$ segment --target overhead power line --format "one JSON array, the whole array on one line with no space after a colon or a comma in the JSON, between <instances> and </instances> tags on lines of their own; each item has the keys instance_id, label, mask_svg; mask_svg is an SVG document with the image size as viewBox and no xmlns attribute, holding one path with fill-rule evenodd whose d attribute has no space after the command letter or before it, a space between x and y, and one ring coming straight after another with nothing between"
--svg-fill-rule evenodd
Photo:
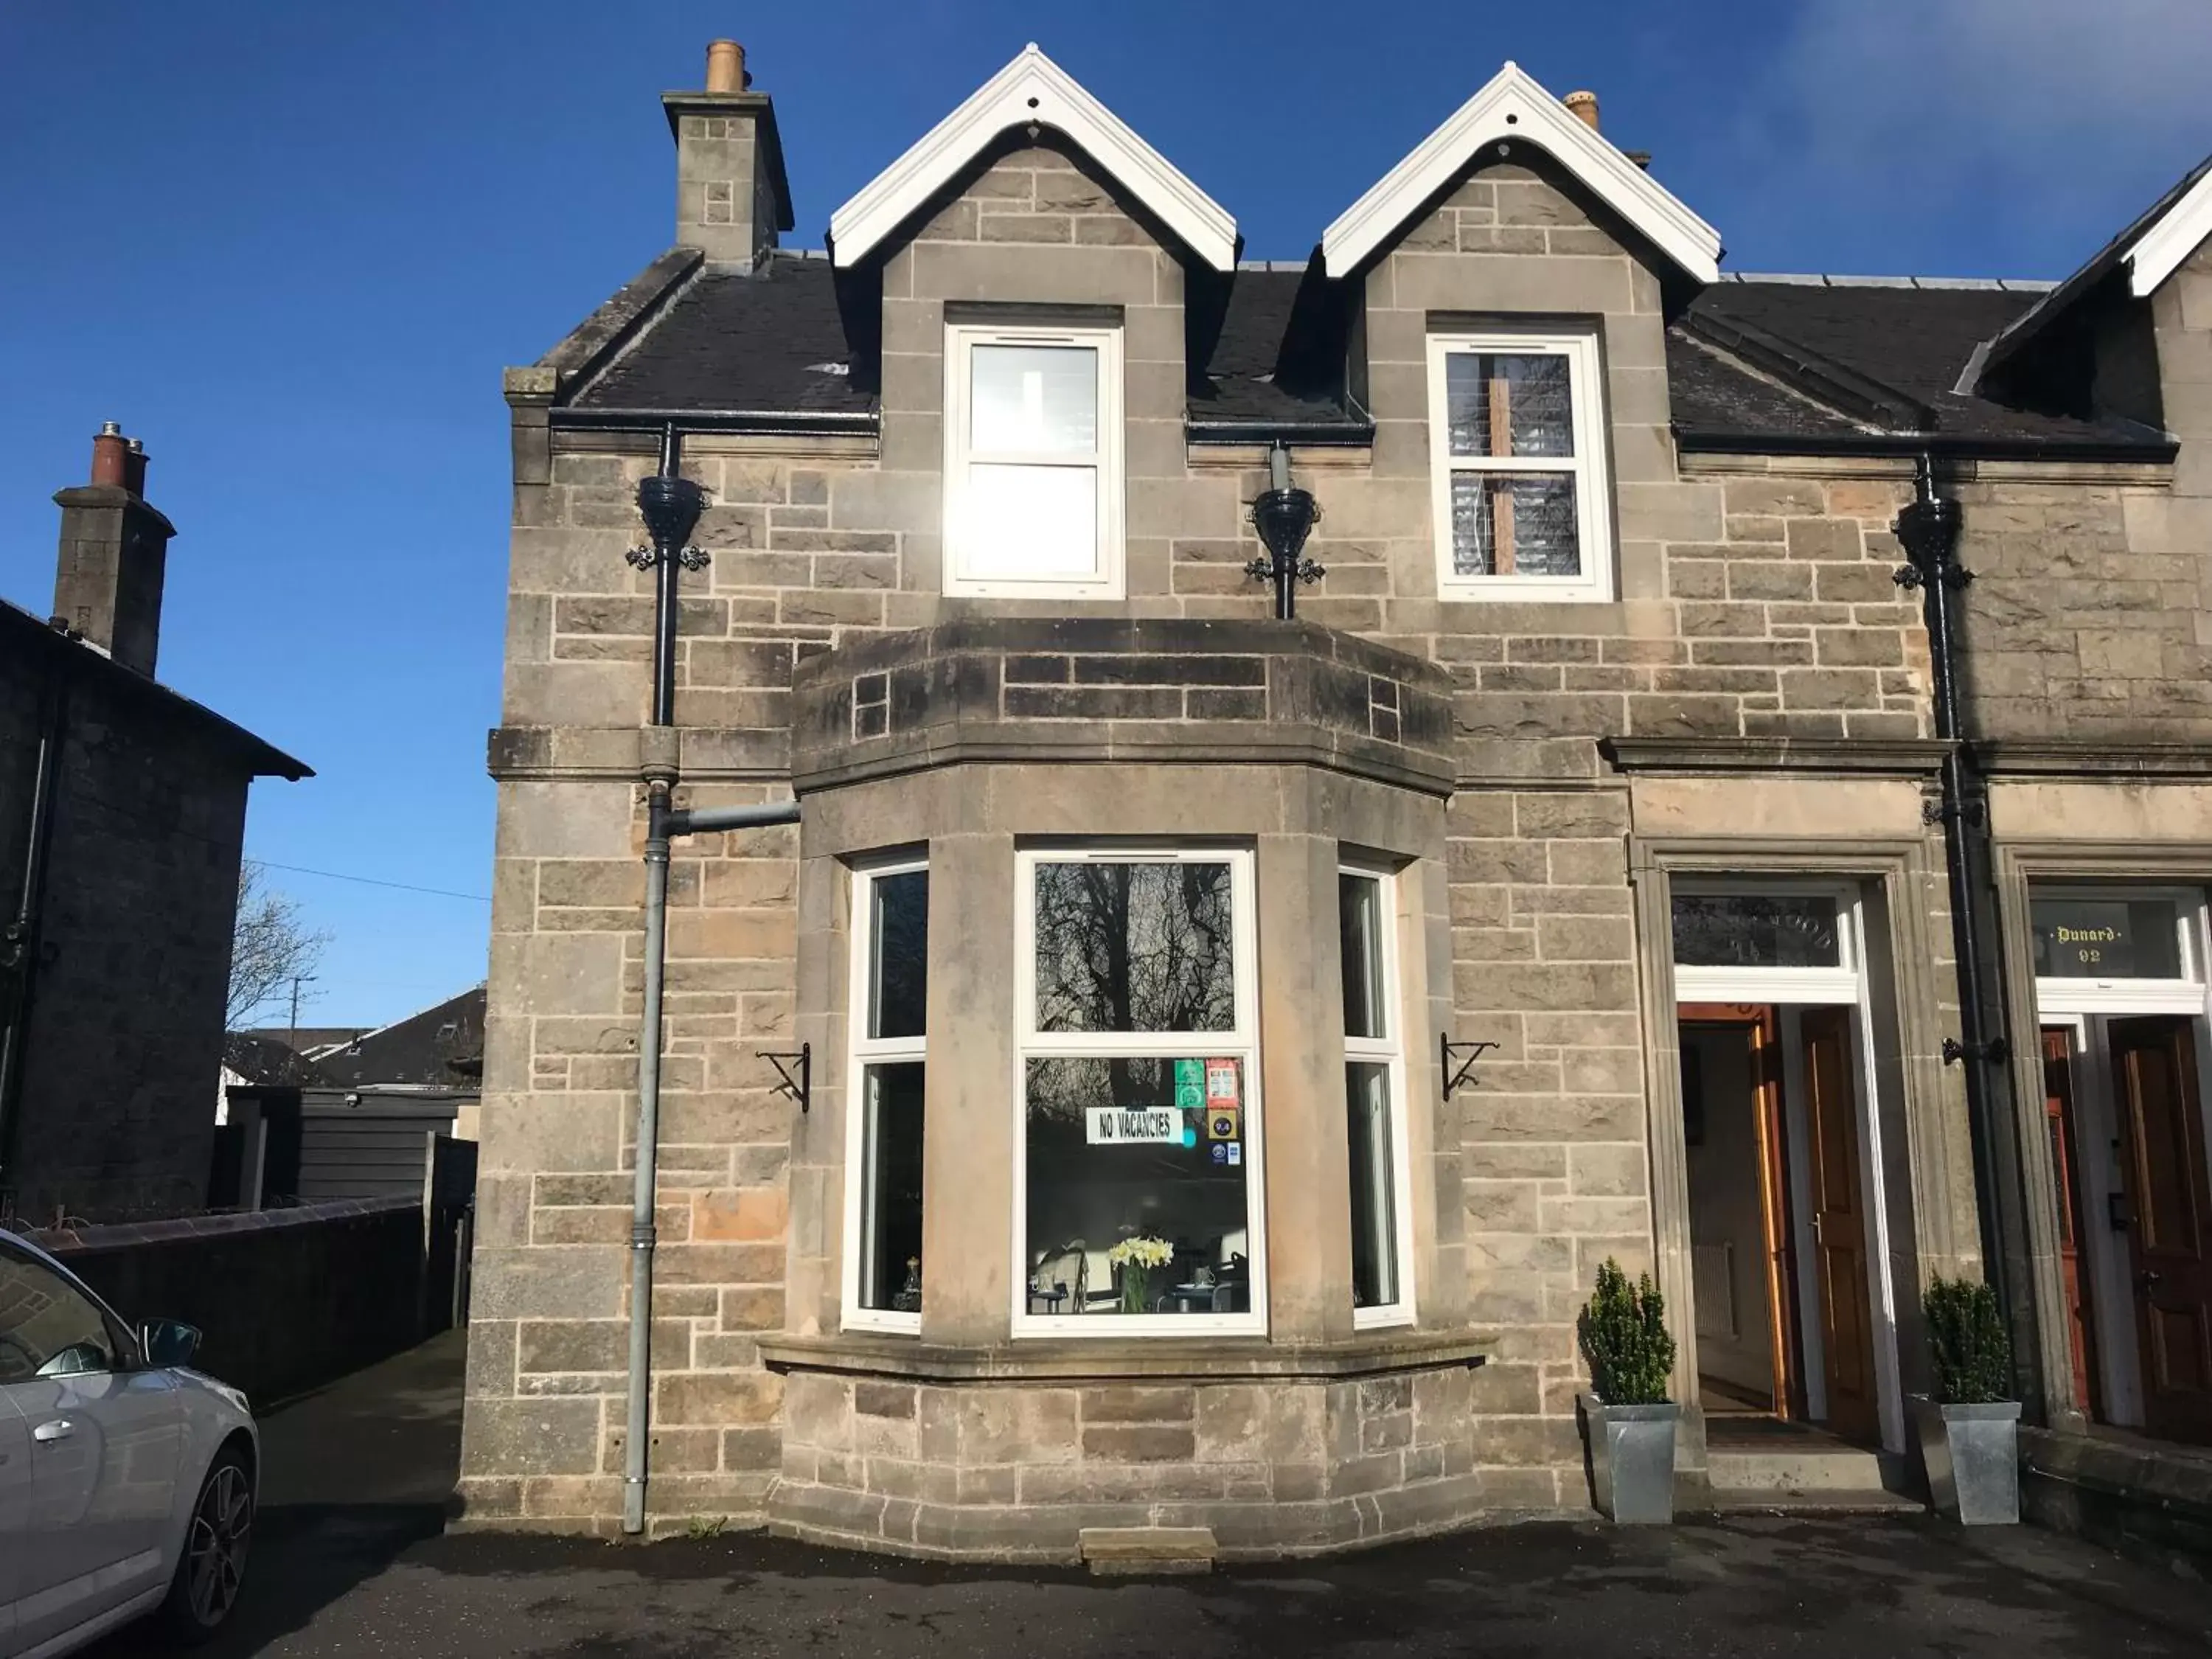
<instances>
[{"instance_id":1,"label":"overhead power line","mask_svg":"<svg viewBox=\"0 0 2212 1659\"><path fill-rule=\"evenodd\" d=\"M267 868L378 887L484 903L492 902L488 896L466 893L347 873L289 865L252 857L250 860Z\"/></svg>"}]
</instances>

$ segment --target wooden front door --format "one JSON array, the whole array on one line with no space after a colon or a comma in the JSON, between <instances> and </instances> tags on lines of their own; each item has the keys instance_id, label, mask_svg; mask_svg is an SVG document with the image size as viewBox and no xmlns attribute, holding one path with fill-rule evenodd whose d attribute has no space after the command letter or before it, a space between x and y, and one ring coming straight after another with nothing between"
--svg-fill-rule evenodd
<instances>
[{"instance_id":1,"label":"wooden front door","mask_svg":"<svg viewBox=\"0 0 2212 1659\"><path fill-rule=\"evenodd\" d=\"M2042 1030L2046 1121L2056 1188L2063 1291L2067 1316L2075 1407L2085 1414L2095 1413L2095 1383L2091 1358L2094 1351L2090 1311L2084 1291L2081 1241L2082 1226L2076 1152L2078 1140L2071 1073L2070 1032L2063 1027Z\"/></svg>"},{"instance_id":2,"label":"wooden front door","mask_svg":"<svg viewBox=\"0 0 2212 1659\"><path fill-rule=\"evenodd\" d=\"M2155 1437L2212 1443L2212 1193L2209 1193L2203 1127L2191 1022L2183 1017L2158 1016L2112 1020L2110 1028L2124 1171L2131 1212L2128 1236L2134 1283L2146 1430Z\"/></svg>"},{"instance_id":3,"label":"wooden front door","mask_svg":"<svg viewBox=\"0 0 2212 1659\"><path fill-rule=\"evenodd\" d=\"M1856 1107L1851 1074L1849 1011L1841 1007L1804 1010L1802 1026L1815 1252L1829 1427L1839 1435L1873 1443L1880 1437L1871 1320L1866 1222L1861 1193Z\"/></svg>"},{"instance_id":4,"label":"wooden front door","mask_svg":"<svg viewBox=\"0 0 2212 1659\"><path fill-rule=\"evenodd\" d=\"M1677 1012L1681 1026L1719 1026L1741 1034L1747 1047L1758 1148L1769 1345L1772 1377L1771 1409L1781 1419L1800 1419L1806 1413L1797 1338L1797 1271L1786 1162L1778 1011L1772 1005L1680 1004ZM1703 1107L1685 1099L1686 1112Z\"/></svg>"}]
</instances>

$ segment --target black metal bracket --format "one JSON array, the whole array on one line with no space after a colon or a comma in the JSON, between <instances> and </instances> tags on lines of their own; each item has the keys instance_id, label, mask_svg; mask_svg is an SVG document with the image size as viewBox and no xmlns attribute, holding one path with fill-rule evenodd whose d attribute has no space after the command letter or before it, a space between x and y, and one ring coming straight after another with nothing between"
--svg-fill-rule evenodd
<instances>
[{"instance_id":1,"label":"black metal bracket","mask_svg":"<svg viewBox=\"0 0 2212 1659\"><path fill-rule=\"evenodd\" d=\"M761 1056L775 1069L780 1079L776 1091L797 1101L803 1115L811 1111L811 1043L803 1043L796 1052L765 1053Z\"/></svg>"},{"instance_id":2,"label":"black metal bracket","mask_svg":"<svg viewBox=\"0 0 2212 1659\"><path fill-rule=\"evenodd\" d=\"M1491 1041L1455 1042L1446 1035L1439 1035L1439 1054L1444 1098L1448 1101L1458 1088L1471 1082L1473 1068L1483 1054L1499 1047L1498 1043ZM1456 1057L1462 1052L1467 1055L1463 1060Z\"/></svg>"},{"instance_id":3,"label":"black metal bracket","mask_svg":"<svg viewBox=\"0 0 2212 1659\"><path fill-rule=\"evenodd\" d=\"M2007 1063L2010 1056L2009 1043L2001 1035L1981 1043L1969 1046L1954 1038L1946 1036L1942 1042L1942 1060L1947 1066L1973 1055L1996 1066Z\"/></svg>"},{"instance_id":4,"label":"black metal bracket","mask_svg":"<svg viewBox=\"0 0 2212 1659\"><path fill-rule=\"evenodd\" d=\"M1984 822L1986 816L1984 803L1978 799L1965 800L1954 805L1934 799L1924 799L1921 814L1923 823L1930 826L1948 822L1955 817L1968 823L1978 825Z\"/></svg>"},{"instance_id":5,"label":"black metal bracket","mask_svg":"<svg viewBox=\"0 0 2212 1659\"><path fill-rule=\"evenodd\" d=\"M696 546L686 546L674 551L672 556L683 568L695 572L708 567L710 562L710 554ZM624 556L628 563L641 571L653 568L663 556L658 548L641 546L629 550Z\"/></svg>"},{"instance_id":6,"label":"black metal bracket","mask_svg":"<svg viewBox=\"0 0 2212 1659\"><path fill-rule=\"evenodd\" d=\"M1926 580L1923 571L1917 565L1909 563L1898 568L1893 574L1893 580L1897 586L1908 590L1919 589ZM1963 589L1974 580L1974 573L1954 564L1947 564L1942 568L1942 579L1946 586L1954 590Z\"/></svg>"}]
</instances>

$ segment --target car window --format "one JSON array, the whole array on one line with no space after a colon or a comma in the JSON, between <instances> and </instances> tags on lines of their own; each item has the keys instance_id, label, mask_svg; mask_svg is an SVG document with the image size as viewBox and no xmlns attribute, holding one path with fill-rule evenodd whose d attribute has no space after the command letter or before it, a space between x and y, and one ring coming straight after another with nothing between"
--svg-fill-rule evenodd
<instances>
[{"instance_id":1,"label":"car window","mask_svg":"<svg viewBox=\"0 0 2212 1659\"><path fill-rule=\"evenodd\" d=\"M54 1377L107 1371L118 1366L117 1344L107 1322L92 1301L45 1264L0 1251L0 1385L40 1377Z\"/></svg>"}]
</instances>

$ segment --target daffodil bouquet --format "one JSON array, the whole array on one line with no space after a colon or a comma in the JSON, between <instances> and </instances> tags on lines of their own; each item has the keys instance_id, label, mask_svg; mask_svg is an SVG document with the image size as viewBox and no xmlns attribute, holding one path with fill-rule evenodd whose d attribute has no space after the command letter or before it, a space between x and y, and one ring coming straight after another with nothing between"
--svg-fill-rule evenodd
<instances>
[{"instance_id":1,"label":"daffodil bouquet","mask_svg":"<svg viewBox=\"0 0 2212 1659\"><path fill-rule=\"evenodd\" d=\"M1150 1276L1153 1270L1165 1267L1174 1257L1173 1245L1156 1237L1139 1235L1122 1239L1108 1250L1109 1262L1120 1269L1121 1310L1126 1314L1139 1314L1150 1310Z\"/></svg>"}]
</instances>

